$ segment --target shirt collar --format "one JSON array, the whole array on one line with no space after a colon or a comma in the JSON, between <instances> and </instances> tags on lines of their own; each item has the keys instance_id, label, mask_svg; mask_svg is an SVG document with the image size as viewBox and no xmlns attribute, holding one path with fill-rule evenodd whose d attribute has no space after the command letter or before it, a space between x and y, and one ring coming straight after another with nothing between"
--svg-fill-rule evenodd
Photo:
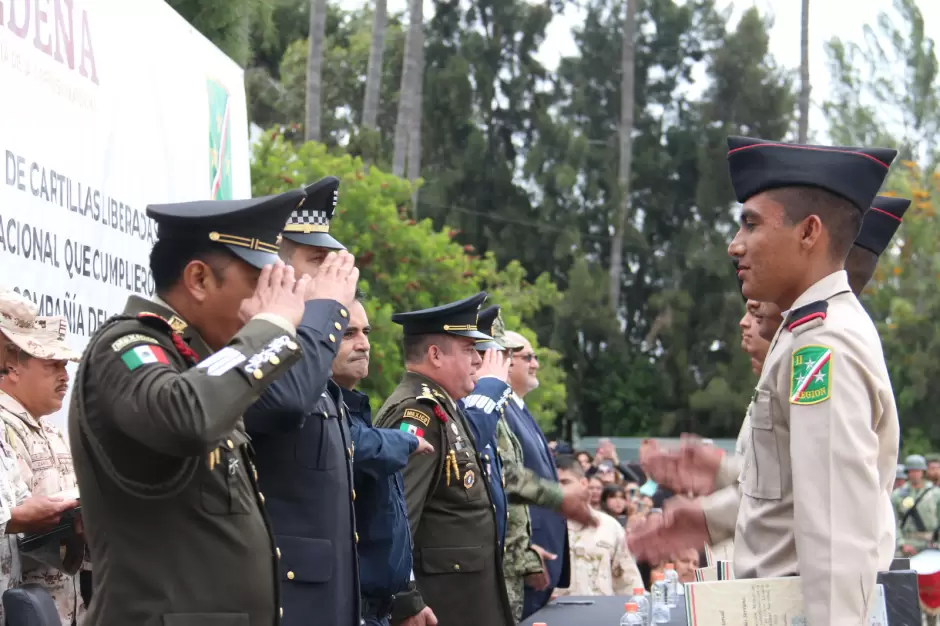
<instances>
[{"instance_id":1,"label":"shirt collar","mask_svg":"<svg viewBox=\"0 0 940 626\"><path fill-rule=\"evenodd\" d=\"M19 418L34 428L39 428L40 426L37 419L35 419L21 403L11 395L3 391L0 391L0 407Z\"/></svg>"},{"instance_id":2,"label":"shirt collar","mask_svg":"<svg viewBox=\"0 0 940 626\"><path fill-rule=\"evenodd\" d=\"M363 413L370 410L369 396L353 389L347 389L341 387L341 391L343 400L350 412L358 414Z\"/></svg>"},{"instance_id":3,"label":"shirt collar","mask_svg":"<svg viewBox=\"0 0 940 626\"><path fill-rule=\"evenodd\" d=\"M787 312L784 312L784 319L789 312L816 301L827 300L838 293L851 292L848 280L847 273L842 269L823 278L811 286L800 296L796 300Z\"/></svg>"},{"instance_id":4,"label":"shirt collar","mask_svg":"<svg viewBox=\"0 0 940 626\"><path fill-rule=\"evenodd\" d=\"M523 398L519 396L514 392L512 392L511 396L514 401L520 409L526 408L525 407L525 403Z\"/></svg>"}]
</instances>

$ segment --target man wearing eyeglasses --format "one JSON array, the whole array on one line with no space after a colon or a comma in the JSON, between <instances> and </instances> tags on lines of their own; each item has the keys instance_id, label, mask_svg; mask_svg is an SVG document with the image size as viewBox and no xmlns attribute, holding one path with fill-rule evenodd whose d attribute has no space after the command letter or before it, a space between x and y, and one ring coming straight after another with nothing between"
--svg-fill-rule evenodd
<instances>
[{"instance_id":1,"label":"man wearing eyeglasses","mask_svg":"<svg viewBox=\"0 0 940 626\"><path fill-rule=\"evenodd\" d=\"M524 465L540 477L558 482L558 477L553 455L547 439L524 402L525 396L538 387L539 362L530 342L518 333L507 331L505 335L506 339L522 347L515 352L509 378L513 393L505 408L505 418L522 446ZM556 587L568 588L570 578L570 570L567 527L565 520L559 513L542 507L530 506L532 544L540 546L544 554L544 564L549 576L549 586L541 591L526 586L523 613L523 618L528 617L546 605Z\"/></svg>"}]
</instances>

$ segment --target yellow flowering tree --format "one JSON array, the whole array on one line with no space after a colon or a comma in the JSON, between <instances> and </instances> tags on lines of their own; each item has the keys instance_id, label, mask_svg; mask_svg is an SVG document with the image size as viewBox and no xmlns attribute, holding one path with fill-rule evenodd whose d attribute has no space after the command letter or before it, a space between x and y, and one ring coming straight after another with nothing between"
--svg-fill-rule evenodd
<instances>
[{"instance_id":1,"label":"yellow flowering tree","mask_svg":"<svg viewBox=\"0 0 940 626\"><path fill-rule=\"evenodd\" d=\"M922 452L940 448L940 422L937 418L936 407L940 406L940 283L940 223L937 216L937 208L940 204L940 173L923 170L913 161L899 161L883 194L909 198L912 202L890 248L882 255L872 281L863 295L863 300L879 328L896 398L902 429L903 452Z\"/></svg>"}]
</instances>

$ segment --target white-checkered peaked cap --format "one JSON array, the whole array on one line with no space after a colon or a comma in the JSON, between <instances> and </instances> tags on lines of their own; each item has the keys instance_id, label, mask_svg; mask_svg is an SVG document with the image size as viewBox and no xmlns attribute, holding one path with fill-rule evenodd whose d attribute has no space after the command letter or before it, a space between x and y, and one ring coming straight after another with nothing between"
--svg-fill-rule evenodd
<instances>
[{"instance_id":1,"label":"white-checkered peaked cap","mask_svg":"<svg viewBox=\"0 0 940 626\"><path fill-rule=\"evenodd\" d=\"M340 181L334 177L327 177L306 188L306 200L295 209L289 218L284 230L288 232L303 232L307 233L320 232L327 232L338 202L338 189Z\"/></svg>"}]
</instances>

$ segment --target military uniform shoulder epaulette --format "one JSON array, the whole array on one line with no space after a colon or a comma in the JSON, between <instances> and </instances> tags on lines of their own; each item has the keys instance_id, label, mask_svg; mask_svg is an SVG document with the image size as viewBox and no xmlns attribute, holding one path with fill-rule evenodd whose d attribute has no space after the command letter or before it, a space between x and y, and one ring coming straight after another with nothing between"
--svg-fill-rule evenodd
<instances>
[{"instance_id":1,"label":"military uniform shoulder epaulette","mask_svg":"<svg viewBox=\"0 0 940 626\"><path fill-rule=\"evenodd\" d=\"M443 403L446 398L443 393L436 389L432 389L427 385L422 383L416 391L416 400L423 403L430 404L435 415L439 420L446 423L448 419L443 407Z\"/></svg>"},{"instance_id":2,"label":"military uniform shoulder epaulette","mask_svg":"<svg viewBox=\"0 0 940 626\"><path fill-rule=\"evenodd\" d=\"M172 326L170 324L169 320L157 314L148 312L142 312L136 315L136 319L142 323L152 328L165 332L173 332Z\"/></svg>"},{"instance_id":3,"label":"military uniform shoulder epaulette","mask_svg":"<svg viewBox=\"0 0 940 626\"><path fill-rule=\"evenodd\" d=\"M824 300L820 300L795 309L790 312L785 322L787 330L797 335L811 329L822 325L827 316L828 302Z\"/></svg>"}]
</instances>

